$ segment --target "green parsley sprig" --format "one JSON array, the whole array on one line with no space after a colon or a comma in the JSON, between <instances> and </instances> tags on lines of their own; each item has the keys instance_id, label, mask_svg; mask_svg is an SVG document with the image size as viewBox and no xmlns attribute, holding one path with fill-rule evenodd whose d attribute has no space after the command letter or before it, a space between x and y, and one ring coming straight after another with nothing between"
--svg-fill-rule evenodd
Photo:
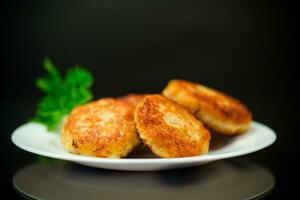
<instances>
[{"instance_id":1,"label":"green parsley sprig","mask_svg":"<svg viewBox=\"0 0 300 200\"><path fill-rule=\"evenodd\" d=\"M42 78L38 78L36 82L37 87L42 91L45 95L38 104L35 116L33 119L33 121L41 123L47 126L48 130L55 130L61 122L63 117L69 113L72 109L78 105L83 104L91 100L93 96L91 91L91 87L93 82L93 78L91 73L85 69L79 66L76 66L68 70L64 78L61 75L58 69L54 66L49 58L45 58L43 65L48 74L47 76Z\"/></svg>"}]
</instances>

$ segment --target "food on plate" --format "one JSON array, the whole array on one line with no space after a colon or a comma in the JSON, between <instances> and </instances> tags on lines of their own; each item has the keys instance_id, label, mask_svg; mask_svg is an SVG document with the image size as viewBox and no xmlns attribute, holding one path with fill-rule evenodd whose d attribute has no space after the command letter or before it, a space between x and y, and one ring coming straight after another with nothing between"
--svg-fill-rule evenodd
<instances>
[{"instance_id":1,"label":"food on plate","mask_svg":"<svg viewBox=\"0 0 300 200\"><path fill-rule=\"evenodd\" d=\"M155 154L160 157L166 158L195 156L207 153L209 148L210 137L210 133L199 120L198 120L182 106L167 98L158 94L156 95L147 95L138 105L135 111L135 119L140 138L151 150Z\"/></svg>"},{"instance_id":2,"label":"food on plate","mask_svg":"<svg viewBox=\"0 0 300 200\"><path fill-rule=\"evenodd\" d=\"M64 77L53 64L50 59L46 58L43 63L48 76L37 79L37 86L45 95L38 104L35 116L32 120L43 124L53 133L61 127L61 142L66 150L73 153L90 156L113 158L125 157L135 148L145 152L145 144L156 155L163 158L197 156L208 152L211 136L208 128L224 135L237 135L246 131L251 123L252 115L245 105L233 97L203 85L181 80L171 80L161 94L130 94L116 98L104 98L88 103L93 97L91 89L93 82L93 76L89 71L79 66L69 69Z\"/></svg>"},{"instance_id":3,"label":"food on plate","mask_svg":"<svg viewBox=\"0 0 300 200\"><path fill-rule=\"evenodd\" d=\"M179 104L183 106L196 116L208 127L212 129L217 132L227 135L234 135L242 133L246 131L249 127L252 119L252 115L245 105L244 105L238 100L228 95L211 88L198 84L182 80L171 80L163 91L163 95L173 100Z\"/></svg>"},{"instance_id":4,"label":"food on plate","mask_svg":"<svg viewBox=\"0 0 300 200\"><path fill-rule=\"evenodd\" d=\"M113 158L119 158L127 156L140 142L139 138L137 134L136 125L134 121L134 110L129 104L110 98L105 98L83 105L79 106L72 110L64 124L61 133L61 141L65 149L72 153L90 156Z\"/></svg>"},{"instance_id":5,"label":"food on plate","mask_svg":"<svg viewBox=\"0 0 300 200\"><path fill-rule=\"evenodd\" d=\"M117 98L117 100L119 100L123 102L130 103L128 104L132 105L135 109L136 107L140 101L142 101L147 94L127 94L129 95L122 96Z\"/></svg>"}]
</instances>

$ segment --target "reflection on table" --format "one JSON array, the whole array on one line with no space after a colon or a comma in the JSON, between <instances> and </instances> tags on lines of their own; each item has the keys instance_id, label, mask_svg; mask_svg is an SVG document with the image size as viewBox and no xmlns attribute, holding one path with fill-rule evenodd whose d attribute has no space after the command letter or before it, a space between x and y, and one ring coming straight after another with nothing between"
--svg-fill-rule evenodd
<instances>
[{"instance_id":1,"label":"reflection on table","mask_svg":"<svg viewBox=\"0 0 300 200\"><path fill-rule=\"evenodd\" d=\"M174 200L183 199L244 199L259 198L272 189L275 183L274 176L265 168L259 165L249 161L240 159L231 159L224 161L219 161L209 164L196 167L177 170L146 172L132 172L105 170L86 167L71 163L58 161L50 164L44 164L38 163L27 166L19 170L15 175L13 179L14 186L19 193L26 198L39 199L53 199L57 200L62 199L66 200L70 199L74 200L79 199L110 199L108 200L120 199L124 200L128 199L132 200L139 199L148 200L170 199Z\"/></svg>"}]
</instances>

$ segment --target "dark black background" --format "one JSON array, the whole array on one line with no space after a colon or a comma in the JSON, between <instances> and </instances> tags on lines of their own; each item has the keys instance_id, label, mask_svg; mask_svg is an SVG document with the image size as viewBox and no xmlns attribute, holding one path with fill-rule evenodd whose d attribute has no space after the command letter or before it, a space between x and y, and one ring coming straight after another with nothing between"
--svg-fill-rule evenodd
<instances>
[{"instance_id":1,"label":"dark black background","mask_svg":"<svg viewBox=\"0 0 300 200\"><path fill-rule=\"evenodd\" d=\"M219 89L239 98L246 103L254 114L254 119L266 124L274 129L279 137L276 143L267 149L244 157L266 166L276 177L276 185L272 193L267 198L282 198L295 193L298 170L295 164L299 155L297 151L299 138L298 128L299 100L299 74L296 61L296 16L297 8L289 2L271 1L220 1L216 0L188 1L166 1L160 0L140 1L103 0L101 1L36 1L9 1L1 5L1 118L0 146L2 155L1 164L1 189L11 197L17 197L11 183L12 176L18 169L35 160L35 156L16 148L10 141L10 136L13 130L34 115L35 107L41 95L35 87L35 78L45 74L41 66L44 56L50 56L64 73L68 67L79 64L92 71L95 79L93 90L96 98L108 96L119 96L127 93L160 92L168 80L176 77L202 83Z\"/></svg>"}]
</instances>

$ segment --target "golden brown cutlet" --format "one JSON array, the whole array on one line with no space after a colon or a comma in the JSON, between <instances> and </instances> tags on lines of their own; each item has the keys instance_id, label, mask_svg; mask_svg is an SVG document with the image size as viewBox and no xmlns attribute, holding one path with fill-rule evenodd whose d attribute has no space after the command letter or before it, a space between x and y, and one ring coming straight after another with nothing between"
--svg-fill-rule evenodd
<instances>
[{"instance_id":1,"label":"golden brown cutlet","mask_svg":"<svg viewBox=\"0 0 300 200\"><path fill-rule=\"evenodd\" d=\"M233 135L242 133L248 130L252 119L252 115L245 105L235 98L216 90L202 85L182 80L171 80L163 91L163 95L183 106L196 116L207 126L217 132L227 135Z\"/></svg>"},{"instance_id":2,"label":"golden brown cutlet","mask_svg":"<svg viewBox=\"0 0 300 200\"><path fill-rule=\"evenodd\" d=\"M134 111L132 107L126 103L110 98L105 98L75 108L67 118L62 129L61 137L61 141L66 150L76 154L100 157L118 158L127 156L132 150L136 146L140 143L139 137L138 137L133 115Z\"/></svg>"},{"instance_id":3,"label":"golden brown cutlet","mask_svg":"<svg viewBox=\"0 0 300 200\"><path fill-rule=\"evenodd\" d=\"M140 137L142 139L143 143L150 147L151 151L158 156L163 158L196 156L207 153L209 148L210 134L208 130L204 127L205 126L183 107L161 95L147 95L138 105L135 111L135 119Z\"/></svg>"}]
</instances>

